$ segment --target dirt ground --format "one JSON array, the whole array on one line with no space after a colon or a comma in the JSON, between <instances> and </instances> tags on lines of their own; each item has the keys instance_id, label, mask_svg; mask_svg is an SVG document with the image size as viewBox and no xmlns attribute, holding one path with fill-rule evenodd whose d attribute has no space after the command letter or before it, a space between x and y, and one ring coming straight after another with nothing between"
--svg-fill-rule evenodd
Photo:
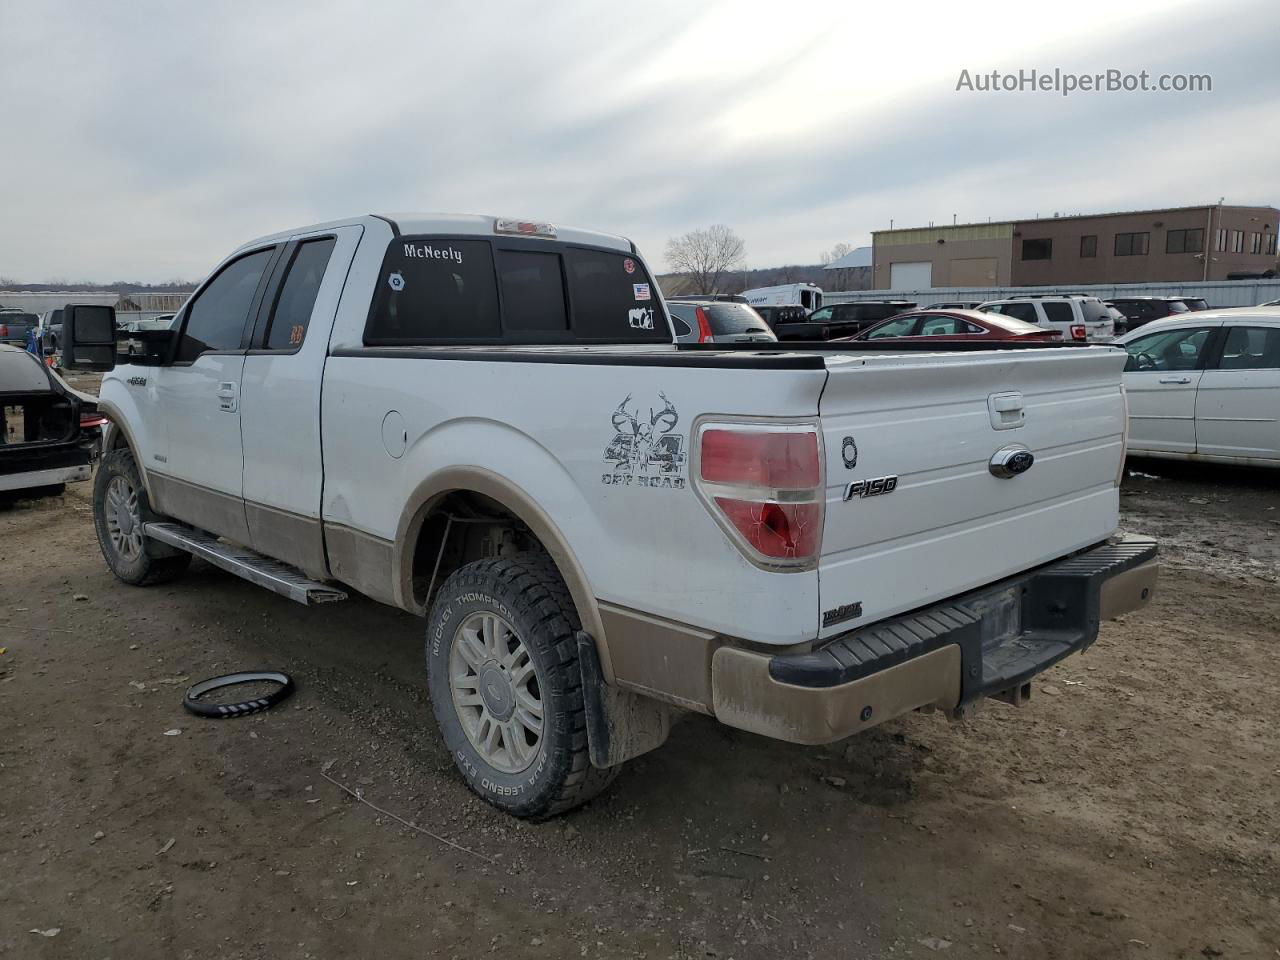
<instances>
[{"instance_id":1,"label":"dirt ground","mask_svg":"<svg viewBox=\"0 0 1280 960\"><path fill-rule=\"evenodd\" d=\"M0 511L0 955L28 958L154 958L505 957L702 958L1009 956L1017 958L1280 957L1280 734L1273 720L1280 681L1280 493L1273 475L1135 462L1124 490L1125 528L1162 537L1166 568L1154 606L1105 628L1095 648L1052 669L1023 709L992 702L964 725L916 714L829 748L792 748L690 717L662 749L630 764L611 790L584 809L553 822L531 826L500 815L466 791L435 734L424 689L421 621L360 598L331 608L305 609L198 562L181 582L140 590L113 581L97 552L86 483L61 496ZM185 683L222 672L269 665L292 672L299 692L277 710L232 721L203 721L183 713L179 699ZM385 811L353 800L326 775ZM464 849L406 827L393 814Z\"/></svg>"}]
</instances>

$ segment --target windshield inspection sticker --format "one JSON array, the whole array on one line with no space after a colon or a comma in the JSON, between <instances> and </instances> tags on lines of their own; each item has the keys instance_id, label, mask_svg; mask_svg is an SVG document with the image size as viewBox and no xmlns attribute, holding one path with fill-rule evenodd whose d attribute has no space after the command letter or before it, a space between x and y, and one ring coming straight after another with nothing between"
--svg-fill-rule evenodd
<instances>
[{"instance_id":1,"label":"windshield inspection sticker","mask_svg":"<svg viewBox=\"0 0 1280 960\"><path fill-rule=\"evenodd\" d=\"M646 301L651 299L649 283L637 283L633 285L634 300L639 301Z\"/></svg>"},{"instance_id":2,"label":"windshield inspection sticker","mask_svg":"<svg viewBox=\"0 0 1280 960\"><path fill-rule=\"evenodd\" d=\"M633 274L636 269L636 263L630 258L625 258L623 261L623 267L626 273Z\"/></svg>"},{"instance_id":3,"label":"windshield inspection sticker","mask_svg":"<svg viewBox=\"0 0 1280 960\"><path fill-rule=\"evenodd\" d=\"M396 272L388 275L388 286L394 291L402 291L405 287L405 279L401 273Z\"/></svg>"},{"instance_id":4,"label":"windshield inspection sticker","mask_svg":"<svg viewBox=\"0 0 1280 960\"><path fill-rule=\"evenodd\" d=\"M628 319L629 325L632 329L649 330L654 330L654 320L652 308L646 307L641 307L628 310Z\"/></svg>"},{"instance_id":5,"label":"windshield inspection sticker","mask_svg":"<svg viewBox=\"0 0 1280 960\"><path fill-rule=\"evenodd\" d=\"M612 413L613 438L606 447L603 459L613 470L602 475L603 485L637 486L676 489L684 489L686 482L683 475L685 463L684 436L673 432L680 421L677 410L664 394L659 392L658 397L663 405L661 409L649 408L647 418L642 417L638 406L633 410L629 409L632 398L629 393Z\"/></svg>"}]
</instances>

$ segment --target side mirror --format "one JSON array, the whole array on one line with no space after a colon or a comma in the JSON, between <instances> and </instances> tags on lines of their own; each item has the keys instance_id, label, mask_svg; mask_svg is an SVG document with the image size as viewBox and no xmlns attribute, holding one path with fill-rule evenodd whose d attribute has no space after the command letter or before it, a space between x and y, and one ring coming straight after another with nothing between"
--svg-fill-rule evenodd
<instances>
[{"instance_id":1,"label":"side mirror","mask_svg":"<svg viewBox=\"0 0 1280 960\"><path fill-rule=\"evenodd\" d=\"M118 347L118 362L142 366L163 366L171 363L178 343L178 331L173 329L161 329L130 332L122 330Z\"/></svg>"},{"instance_id":2,"label":"side mirror","mask_svg":"<svg viewBox=\"0 0 1280 960\"><path fill-rule=\"evenodd\" d=\"M63 311L63 366L70 369L101 371L109 371L115 367L117 333L114 307L80 304L68 304Z\"/></svg>"}]
</instances>

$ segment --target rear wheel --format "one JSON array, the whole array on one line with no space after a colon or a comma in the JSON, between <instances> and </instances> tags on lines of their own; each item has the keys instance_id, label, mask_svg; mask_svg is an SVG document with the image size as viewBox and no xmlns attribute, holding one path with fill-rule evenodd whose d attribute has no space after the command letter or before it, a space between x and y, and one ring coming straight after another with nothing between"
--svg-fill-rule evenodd
<instances>
[{"instance_id":1,"label":"rear wheel","mask_svg":"<svg viewBox=\"0 0 1280 960\"><path fill-rule=\"evenodd\" d=\"M478 560L459 569L442 585L429 617L427 644L428 679L433 709L443 739L468 785L488 802L518 817L536 818L553 816L582 804L606 788L618 769L599 770L589 763L585 713L575 633L578 620L568 593L550 561L532 553L515 557Z\"/></svg>"},{"instance_id":2,"label":"rear wheel","mask_svg":"<svg viewBox=\"0 0 1280 960\"><path fill-rule=\"evenodd\" d=\"M95 527L101 551L111 571L119 579L132 585L147 585L169 581L185 572L191 561L191 555L152 541L144 535L144 523L162 518L151 509L134 457L128 449L116 449L103 456L95 479L93 500Z\"/></svg>"}]
</instances>

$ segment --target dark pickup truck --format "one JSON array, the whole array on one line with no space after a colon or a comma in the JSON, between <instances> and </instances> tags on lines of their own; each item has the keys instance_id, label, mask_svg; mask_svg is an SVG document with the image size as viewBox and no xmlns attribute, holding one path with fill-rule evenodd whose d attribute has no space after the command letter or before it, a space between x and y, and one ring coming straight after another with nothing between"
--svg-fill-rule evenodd
<instances>
[{"instance_id":1,"label":"dark pickup truck","mask_svg":"<svg viewBox=\"0 0 1280 960\"><path fill-rule=\"evenodd\" d=\"M891 300L862 301L829 305L814 311L801 321L791 320L779 317L773 325L774 332L780 341L804 341L827 340L849 337L884 319L912 309L916 306L916 302Z\"/></svg>"},{"instance_id":2,"label":"dark pickup truck","mask_svg":"<svg viewBox=\"0 0 1280 960\"><path fill-rule=\"evenodd\" d=\"M28 331L33 327L38 327L39 319L37 315L13 309L0 308L0 343L6 343L21 347L25 347Z\"/></svg>"}]
</instances>

